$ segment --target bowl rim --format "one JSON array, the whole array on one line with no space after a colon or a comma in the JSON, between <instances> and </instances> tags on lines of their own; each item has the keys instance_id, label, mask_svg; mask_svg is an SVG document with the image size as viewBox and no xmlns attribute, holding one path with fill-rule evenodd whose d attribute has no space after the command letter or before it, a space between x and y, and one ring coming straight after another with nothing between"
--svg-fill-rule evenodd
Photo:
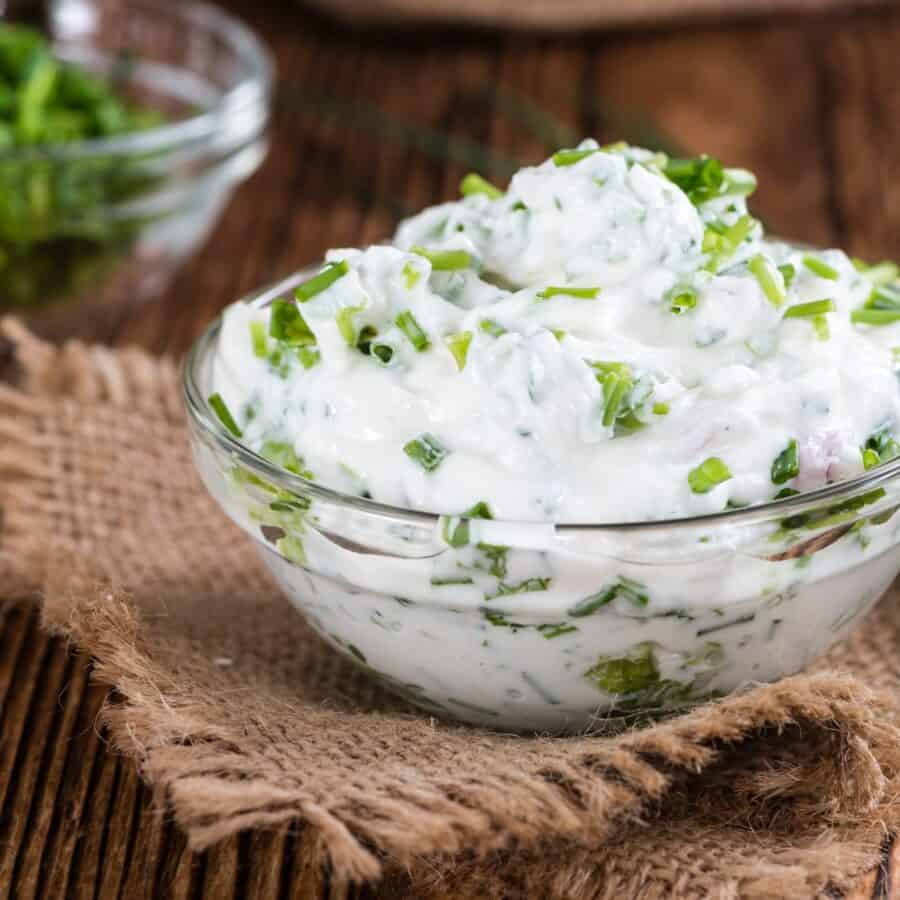
<instances>
[{"instance_id":1,"label":"bowl rim","mask_svg":"<svg viewBox=\"0 0 900 900\"><path fill-rule=\"evenodd\" d=\"M246 70L244 77L221 94L210 108L192 116L144 130L106 138L95 138L63 144L50 144L11 148L0 153L0 162L67 161L100 155L114 155L147 154L164 150L173 152L185 146L205 142L216 133L224 116L237 117L249 107L261 104L268 110L275 70L272 54L260 37L244 21L207 2L168 3L163 0L138 0L141 6L156 10L163 16L184 21L186 26L199 26L214 32L235 52ZM127 16L132 0L122 0L123 14Z\"/></svg>"},{"instance_id":2,"label":"bowl rim","mask_svg":"<svg viewBox=\"0 0 900 900\"><path fill-rule=\"evenodd\" d=\"M900 475L900 456L893 460L851 478L829 484L815 490L764 503L700 515L643 521L603 522L558 522L538 520L494 519L498 525L529 529L550 529L560 535L611 533L646 534L674 531L705 530L722 526L752 526L821 509L834 503L858 498L884 487ZM466 519L462 514L457 516L396 506L329 488L288 471L257 454L228 431L216 416L198 382L199 371L218 338L224 314L224 309L206 328L187 353L182 370L182 390L190 421L221 448L280 487L376 516L401 519L410 524L436 526L449 518ZM259 308L290 291L320 266L313 266L299 270L277 282L243 297L236 301Z\"/></svg>"}]
</instances>

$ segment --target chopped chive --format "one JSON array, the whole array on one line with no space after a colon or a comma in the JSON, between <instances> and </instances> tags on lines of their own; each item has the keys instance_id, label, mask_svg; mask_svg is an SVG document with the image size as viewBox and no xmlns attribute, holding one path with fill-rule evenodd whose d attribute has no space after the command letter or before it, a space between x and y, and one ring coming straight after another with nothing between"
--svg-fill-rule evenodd
<instances>
[{"instance_id":1,"label":"chopped chive","mask_svg":"<svg viewBox=\"0 0 900 900\"><path fill-rule=\"evenodd\" d=\"M335 262L330 262L316 275L296 287L295 296L299 302L306 302L328 288L349 272L349 266L345 260Z\"/></svg>"},{"instance_id":2,"label":"chopped chive","mask_svg":"<svg viewBox=\"0 0 900 900\"><path fill-rule=\"evenodd\" d=\"M430 579L431 585L436 587L447 586L458 586L471 585L474 583L472 578L468 576L453 576L443 577L435 576Z\"/></svg>"},{"instance_id":3,"label":"chopped chive","mask_svg":"<svg viewBox=\"0 0 900 900\"><path fill-rule=\"evenodd\" d=\"M666 293L666 298L669 303L669 307L671 312L676 315L681 315L695 308L697 304L697 292L693 287L676 286Z\"/></svg>"},{"instance_id":4,"label":"chopped chive","mask_svg":"<svg viewBox=\"0 0 900 900\"><path fill-rule=\"evenodd\" d=\"M545 300L557 296L569 296L581 299L593 299L597 297L600 292L600 287L580 287L553 286L544 288L535 297L540 300Z\"/></svg>"},{"instance_id":5,"label":"chopped chive","mask_svg":"<svg viewBox=\"0 0 900 900\"><path fill-rule=\"evenodd\" d=\"M704 494L709 492L718 485L727 481L733 477L726 464L719 457L710 457L698 466L690 471L688 475L688 481L693 493Z\"/></svg>"},{"instance_id":6,"label":"chopped chive","mask_svg":"<svg viewBox=\"0 0 900 900\"><path fill-rule=\"evenodd\" d=\"M411 311L405 310L398 314L395 320L396 324L412 344L417 352L422 352L430 347L430 342L427 335L417 321Z\"/></svg>"},{"instance_id":7,"label":"chopped chive","mask_svg":"<svg viewBox=\"0 0 900 900\"><path fill-rule=\"evenodd\" d=\"M457 548L468 545L470 538L470 528L469 519L493 519L493 514L488 504L483 501L479 501L458 516L448 517L443 520L442 530L443 538L448 545Z\"/></svg>"},{"instance_id":8,"label":"chopped chive","mask_svg":"<svg viewBox=\"0 0 900 900\"><path fill-rule=\"evenodd\" d=\"M503 197L504 192L476 173L468 173L462 180L460 184L460 191L463 196L468 196L480 194L484 195L493 200Z\"/></svg>"},{"instance_id":9,"label":"chopped chive","mask_svg":"<svg viewBox=\"0 0 900 900\"><path fill-rule=\"evenodd\" d=\"M771 479L773 483L781 485L794 478L799 474L799 462L798 443L796 439L791 439L785 449L780 452L773 462L771 469Z\"/></svg>"},{"instance_id":10,"label":"chopped chive","mask_svg":"<svg viewBox=\"0 0 900 900\"><path fill-rule=\"evenodd\" d=\"M449 271L465 269L471 266L471 257L469 253L463 250L430 251L420 246L413 246L410 251L429 260L434 271Z\"/></svg>"},{"instance_id":11,"label":"chopped chive","mask_svg":"<svg viewBox=\"0 0 900 900\"><path fill-rule=\"evenodd\" d=\"M670 158L663 167L663 174L684 192L693 205L698 205L722 193L725 175L722 165L717 159L705 155L697 158L689 159Z\"/></svg>"},{"instance_id":12,"label":"chopped chive","mask_svg":"<svg viewBox=\"0 0 900 900\"><path fill-rule=\"evenodd\" d=\"M786 263L777 267L780 273L781 272L784 282L785 288L789 289L796 275L796 269L794 265L790 263Z\"/></svg>"},{"instance_id":13,"label":"chopped chive","mask_svg":"<svg viewBox=\"0 0 900 900\"><path fill-rule=\"evenodd\" d=\"M900 291L895 287L888 285L879 285L874 287L865 305L868 308L897 310L895 309L900 309Z\"/></svg>"},{"instance_id":14,"label":"chopped chive","mask_svg":"<svg viewBox=\"0 0 900 900\"><path fill-rule=\"evenodd\" d=\"M808 254L803 257L803 263L806 268L821 278L829 280L839 280L839 273L836 269L814 256Z\"/></svg>"},{"instance_id":15,"label":"chopped chive","mask_svg":"<svg viewBox=\"0 0 900 900\"><path fill-rule=\"evenodd\" d=\"M377 329L372 325L365 325L360 331L356 341L356 348L365 355L370 355L372 342L378 333Z\"/></svg>"},{"instance_id":16,"label":"chopped chive","mask_svg":"<svg viewBox=\"0 0 900 900\"><path fill-rule=\"evenodd\" d=\"M617 598L622 597L635 607L647 607L649 600L645 585L621 575L613 585L586 597L576 603L573 607L568 610L568 615L575 618L585 617L608 605Z\"/></svg>"},{"instance_id":17,"label":"chopped chive","mask_svg":"<svg viewBox=\"0 0 900 900\"><path fill-rule=\"evenodd\" d=\"M763 254L757 254L748 262L748 269L755 277L767 299L776 307L781 306L786 300L786 294L779 283L775 274L774 268Z\"/></svg>"},{"instance_id":18,"label":"chopped chive","mask_svg":"<svg viewBox=\"0 0 900 900\"><path fill-rule=\"evenodd\" d=\"M298 457L292 444L280 441L265 441L259 451L261 456L271 462L295 474L303 475L303 461Z\"/></svg>"},{"instance_id":19,"label":"chopped chive","mask_svg":"<svg viewBox=\"0 0 900 900\"><path fill-rule=\"evenodd\" d=\"M557 340L561 342L567 335L567 331L563 329L550 329L551 332Z\"/></svg>"},{"instance_id":20,"label":"chopped chive","mask_svg":"<svg viewBox=\"0 0 900 900\"><path fill-rule=\"evenodd\" d=\"M242 433L221 395L217 392L212 394L207 398L210 405L223 425L236 437L242 437Z\"/></svg>"},{"instance_id":21,"label":"chopped chive","mask_svg":"<svg viewBox=\"0 0 900 900\"><path fill-rule=\"evenodd\" d=\"M884 424L874 431L867 440L862 450L864 467L868 469L897 457L900 453L900 444L895 440L893 431L889 424Z\"/></svg>"},{"instance_id":22,"label":"chopped chive","mask_svg":"<svg viewBox=\"0 0 900 900\"><path fill-rule=\"evenodd\" d=\"M297 355L305 370L309 370L319 362L321 358L320 352L318 346L302 346L297 349Z\"/></svg>"},{"instance_id":23,"label":"chopped chive","mask_svg":"<svg viewBox=\"0 0 900 900\"><path fill-rule=\"evenodd\" d=\"M858 259L854 259L853 263L856 269L860 271L874 286L878 286L889 283L896 280L900 274L900 268L894 263L887 260L871 266Z\"/></svg>"},{"instance_id":24,"label":"chopped chive","mask_svg":"<svg viewBox=\"0 0 900 900\"><path fill-rule=\"evenodd\" d=\"M465 367L467 360L467 355L473 336L471 331L465 331L455 334L449 335L445 339L448 348L453 355L456 361L458 369L462 371Z\"/></svg>"},{"instance_id":25,"label":"chopped chive","mask_svg":"<svg viewBox=\"0 0 900 900\"><path fill-rule=\"evenodd\" d=\"M865 308L852 311L850 317L852 322L856 324L864 324L876 326L882 326L894 323L900 320L900 310L872 309Z\"/></svg>"},{"instance_id":26,"label":"chopped chive","mask_svg":"<svg viewBox=\"0 0 900 900\"><path fill-rule=\"evenodd\" d=\"M785 310L782 318L806 318L820 315L835 311L836 307L833 300L829 299L824 299L794 305Z\"/></svg>"},{"instance_id":27,"label":"chopped chive","mask_svg":"<svg viewBox=\"0 0 900 900\"><path fill-rule=\"evenodd\" d=\"M434 436L429 433L425 433L406 443L403 448L407 456L422 467L427 472L433 472L441 464L450 451Z\"/></svg>"},{"instance_id":28,"label":"chopped chive","mask_svg":"<svg viewBox=\"0 0 900 900\"><path fill-rule=\"evenodd\" d=\"M295 302L285 299L276 299L271 305L269 329L269 335L275 339L296 346L316 343L316 339Z\"/></svg>"},{"instance_id":29,"label":"chopped chive","mask_svg":"<svg viewBox=\"0 0 900 900\"><path fill-rule=\"evenodd\" d=\"M739 247L749 236L757 221L748 215L744 215L731 226L724 226L719 223L712 223L708 224L704 233L702 248L704 252L710 254L710 258L705 268L709 271L716 271L736 252Z\"/></svg>"},{"instance_id":30,"label":"chopped chive","mask_svg":"<svg viewBox=\"0 0 900 900\"><path fill-rule=\"evenodd\" d=\"M755 192L757 185L757 180L754 174L747 170L735 168L730 168L725 170L725 175L722 192L723 195L736 196L748 196Z\"/></svg>"},{"instance_id":31,"label":"chopped chive","mask_svg":"<svg viewBox=\"0 0 900 900\"><path fill-rule=\"evenodd\" d=\"M353 319L356 314L362 311L364 307L360 306L342 307L337 313L335 319L338 329L348 346L355 347L357 343L357 334Z\"/></svg>"},{"instance_id":32,"label":"chopped chive","mask_svg":"<svg viewBox=\"0 0 900 900\"><path fill-rule=\"evenodd\" d=\"M604 382L605 401L602 422L605 427L612 426L615 422L618 413L627 393L632 386L631 379L626 376L610 373Z\"/></svg>"},{"instance_id":33,"label":"chopped chive","mask_svg":"<svg viewBox=\"0 0 900 900\"><path fill-rule=\"evenodd\" d=\"M812 323L819 340L825 341L829 340L831 335L829 323L827 317L824 315L817 315L812 317Z\"/></svg>"},{"instance_id":34,"label":"chopped chive","mask_svg":"<svg viewBox=\"0 0 900 900\"><path fill-rule=\"evenodd\" d=\"M652 407L652 412L654 415L663 416L668 415L670 411L670 404L666 402L655 402Z\"/></svg>"},{"instance_id":35,"label":"chopped chive","mask_svg":"<svg viewBox=\"0 0 900 900\"><path fill-rule=\"evenodd\" d=\"M394 348L387 344L379 343L373 343L371 346L371 355L375 357L382 365L388 365L392 361L394 353Z\"/></svg>"},{"instance_id":36,"label":"chopped chive","mask_svg":"<svg viewBox=\"0 0 900 900\"><path fill-rule=\"evenodd\" d=\"M484 332L494 337L498 337L508 332L507 329L492 319L483 319L479 324L480 329Z\"/></svg>"},{"instance_id":37,"label":"chopped chive","mask_svg":"<svg viewBox=\"0 0 900 900\"><path fill-rule=\"evenodd\" d=\"M407 289L412 290L419 281L421 277L421 273L414 267L410 261L404 264L402 272Z\"/></svg>"},{"instance_id":38,"label":"chopped chive","mask_svg":"<svg viewBox=\"0 0 900 900\"><path fill-rule=\"evenodd\" d=\"M555 152L552 158L553 163L558 167L565 167L573 165L594 154L599 152L596 148L590 149L565 149Z\"/></svg>"},{"instance_id":39,"label":"chopped chive","mask_svg":"<svg viewBox=\"0 0 900 900\"><path fill-rule=\"evenodd\" d=\"M265 359L268 355L268 351L265 324L259 321L250 321L249 326L254 357Z\"/></svg>"}]
</instances>

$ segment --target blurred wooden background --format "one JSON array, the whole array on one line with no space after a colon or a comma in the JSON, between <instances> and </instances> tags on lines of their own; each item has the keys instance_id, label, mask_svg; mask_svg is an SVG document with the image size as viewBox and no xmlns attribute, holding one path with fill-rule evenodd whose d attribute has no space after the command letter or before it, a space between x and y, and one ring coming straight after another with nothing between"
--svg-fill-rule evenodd
<instances>
[{"instance_id":1,"label":"blurred wooden background","mask_svg":"<svg viewBox=\"0 0 900 900\"><path fill-rule=\"evenodd\" d=\"M754 20L750 22L551 37L429 30L354 33L287 3L232 0L227 4L263 34L276 53L280 78L269 160L239 194L209 243L160 302L92 322L93 337L116 344L137 343L156 352L181 354L220 308L243 293L317 259L327 247L364 244L387 236L403 213L455 196L459 177L473 167L501 182L516 164L541 160L556 146L586 135L674 146L689 152L705 151L758 172L761 185L754 208L773 231L815 243L838 244L865 258L900 257L900 7ZM314 844L300 827L243 835L204 854L192 854L166 814L158 812L130 762L111 754L93 725L106 691L89 685L89 665L40 632L32 610L6 608L0 628L0 896L19 898L327 898L410 896L401 878L376 892L333 884L317 867ZM900 896L900 876L894 878L890 840L883 865L859 884L855 898Z\"/></svg>"}]
</instances>

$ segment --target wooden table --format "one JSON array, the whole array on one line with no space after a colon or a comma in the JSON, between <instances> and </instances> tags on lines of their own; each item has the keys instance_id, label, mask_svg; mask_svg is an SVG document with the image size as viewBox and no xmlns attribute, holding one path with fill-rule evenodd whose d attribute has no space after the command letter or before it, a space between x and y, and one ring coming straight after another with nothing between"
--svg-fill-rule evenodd
<instances>
[{"instance_id":1,"label":"wooden table","mask_svg":"<svg viewBox=\"0 0 900 900\"><path fill-rule=\"evenodd\" d=\"M281 88L274 119L272 151L264 168L239 194L207 246L183 273L162 301L92 325L94 337L118 344L134 342L158 352L181 354L215 312L240 294L315 260L330 246L363 244L386 236L402 212L454 196L460 175L474 166L502 180L511 161L535 161L578 136L667 142L690 152L706 151L761 175L756 210L774 231L813 242L841 244L860 256L900 258L900 7L793 19L563 38L509 36L493 33L350 33L283 3L235 2L230 4L270 41L279 63ZM106 693L88 682L88 665L38 630L33 611L11 610L0 622L0 890L6 897L139 898L268 898L353 896L316 878L313 845L301 828L243 835L203 854L192 854L171 822L153 810L152 798L130 762L111 754L93 724ZM900 896L900 877L891 878L899 853L889 841L882 866L859 883L854 898ZM402 884L382 888L378 896L405 896Z\"/></svg>"}]
</instances>

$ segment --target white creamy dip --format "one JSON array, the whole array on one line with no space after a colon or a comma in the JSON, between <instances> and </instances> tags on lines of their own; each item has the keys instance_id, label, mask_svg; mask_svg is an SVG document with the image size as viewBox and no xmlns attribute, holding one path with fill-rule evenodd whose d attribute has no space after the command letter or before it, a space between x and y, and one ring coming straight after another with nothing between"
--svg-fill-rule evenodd
<instances>
[{"instance_id":1,"label":"white creamy dip","mask_svg":"<svg viewBox=\"0 0 900 900\"><path fill-rule=\"evenodd\" d=\"M891 485L799 515L772 514L747 525L716 520L652 531L556 528L565 523L651 522L751 506L848 478L898 456L900 291L893 265L864 266L837 250L807 251L769 240L745 208L754 177L706 158L680 161L635 148L584 144L515 174L505 194L473 175L464 180L464 199L432 208L402 224L390 245L331 251L323 267L274 304L237 304L226 310L209 369L210 404L228 430L262 457L319 485L400 508L441 514L434 527L274 483L269 475L201 440L195 444L200 471L229 514L266 547L263 556L292 599L325 637L422 707L500 727L570 730L592 727L607 711L666 708L796 671L824 650L880 595L900 567L896 488Z\"/></svg>"},{"instance_id":2,"label":"white creamy dip","mask_svg":"<svg viewBox=\"0 0 900 900\"><path fill-rule=\"evenodd\" d=\"M782 488L807 490L863 471L862 448L873 434L892 432L900 418L900 395L891 348L900 342L900 325L854 325L850 314L867 303L873 284L841 251L807 252L766 241L760 224L747 216L744 193L752 183L747 173L724 171L726 193L695 205L646 151L586 152L573 164L546 163L516 173L506 193L493 200L481 192L428 210L402 224L392 245L330 252L327 260L345 265L347 272L296 306L318 350L315 363L306 369L289 346L270 337L269 311L235 305L226 312L214 382L252 449L270 442L288 443L317 482L398 506L456 515L485 502L497 519L569 522L641 521L707 513L770 500ZM458 270L441 271L412 247L437 255L456 250ZM412 457L403 449L418 439L437 448L437 465ZM718 254L703 249L730 227L742 241ZM798 460L774 483L772 465L784 450ZM824 301L825 314L803 315L806 303ZM690 475L711 458L710 478ZM249 329L254 321L263 338L255 345Z\"/></svg>"}]
</instances>

